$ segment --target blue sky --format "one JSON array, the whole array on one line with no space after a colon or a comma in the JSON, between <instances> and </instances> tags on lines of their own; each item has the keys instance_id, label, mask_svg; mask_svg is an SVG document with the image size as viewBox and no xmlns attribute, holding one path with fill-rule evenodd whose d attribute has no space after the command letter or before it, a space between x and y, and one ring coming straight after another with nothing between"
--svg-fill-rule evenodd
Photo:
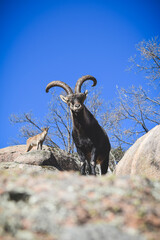
<instances>
[{"instance_id":1,"label":"blue sky","mask_svg":"<svg viewBox=\"0 0 160 240\"><path fill-rule=\"evenodd\" d=\"M89 74L95 76L98 82L97 87L103 87L102 95L105 101L110 101L115 97L116 91L116 85L126 88L133 84L137 85L145 83L141 75L136 75L132 72L125 71L129 64L128 59L136 53L135 45L144 39L148 40L155 36L160 36L160 1L152 0L117 0L105 1L99 0L87 1L76 1L22 0L0 0L0 86L1 90L0 99L0 108L1 112L0 123L1 138L0 139L0 148L8 146L11 139L18 135L17 128L11 125L9 121L9 116L13 113L22 113L32 111L37 118L42 118L47 112L48 108L48 104L51 99L51 94L45 94L45 87L50 81L57 80L61 80L74 87L76 80L83 75ZM56 92L60 91L57 87Z\"/></svg>"}]
</instances>

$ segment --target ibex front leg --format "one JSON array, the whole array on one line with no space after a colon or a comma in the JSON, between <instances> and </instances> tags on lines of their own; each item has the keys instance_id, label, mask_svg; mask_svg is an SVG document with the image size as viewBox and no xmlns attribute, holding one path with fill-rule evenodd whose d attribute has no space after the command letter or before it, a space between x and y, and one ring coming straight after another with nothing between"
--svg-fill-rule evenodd
<instances>
[{"instance_id":1,"label":"ibex front leg","mask_svg":"<svg viewBox=\"0 0 160 240\"><path fill-rule=\"evenodd\" d=\"M41 151L42 149L43 141L42 143L42 140L39 144L40 148Z\"/></svg>"},{"instance_id":2,"label":"ibex front leg","mask_svg":"<svg viewBox=\"0 0 160 240\"><path fill-rule=\"evenodd\" d=\"M86 161L84 153L79 149L77 147L78 156L79 154L81 164L81 168L80 169L81 175L86 175Z\"/></svg>"},{"instance_id":3,"label":"ibex front leg","mask_svg":"<svg viewBox=\"0 0 160 240\"><path fill-rule=\"evenodd\" d=\"M89 173L91 175L96 175L96 160L97 156L96 152L96 148L93 148L91 152L91 156L90 165L89 170L90 168Z\"/></svg>"},{"instance_id":4,"label":"ibex front leg","mask_svg":"<svg viewBox=\"0 0 160 240\"><path fill-rule=\"evenodd\" d=\"M40 143L38 141L37 146L37 150L41 149L40 148Z\"/></svg>"}]
</instances>

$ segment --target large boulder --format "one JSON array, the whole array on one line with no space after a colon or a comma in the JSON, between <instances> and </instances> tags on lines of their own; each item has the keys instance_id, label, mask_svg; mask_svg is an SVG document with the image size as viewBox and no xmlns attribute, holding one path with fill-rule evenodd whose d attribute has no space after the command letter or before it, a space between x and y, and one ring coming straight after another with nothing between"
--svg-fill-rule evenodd
<instances>
[{"instance_id":1,"label":"large boulder","mask_svg":"<svg viewBox=\"0 0 160 240\"><path fill-rule=\"evenodd\" d=\"M49 165L53 166L54 164L54 160L55 160L53 155L51 151L46 150L42 150L40 151L32 151L25 153L24 153L20 155L16 158L15 157L14 162L29 164L34 165L40 165L38 166L45 165Z\"/></svg>"},{"instance_id":2,"label":"large boulder","mask_svg":"<svg viewBox=\"0 0 160 240\"><path fill-rule=\"evenodd\" d=\"M137 140L132 147L129 148L122 159L120 161L116 167L115 173L117 176L128 175L143 175L149 178L160 179L160 125L158 125Z\"/></svg>"},{"instance_id":3,"label":"large boulder","mask_svg":"<svg viewBox=\"0 0 160 240\"><path fill-rule=\"evenodd\" d=\"M10 146L5 148L0 149L0 162L11 162L20 155L24 153L26 149L26 145L18 145L14 146Z\"/></svg>"},{"instance_id":4,"label":"large boulder","mask_svg":"<svg viewBox=\"0 0 160 240\"><path fill-rule=\"evenodd\" d=\"M16 146L12 146L1 149L0 150L0 163L3 162L13 162L21 164L26 164L42 166L46 165L49 166L53 166L57 168L59 170L73 170L78 171L80 163L77 156L69 154L62 150L57 148L52 148L45 146L43 146L43 150L39 150L37 151L34 147L30 152L26 152L26 146L24 145L18 145Z\"/></svg>"}]
</instances>

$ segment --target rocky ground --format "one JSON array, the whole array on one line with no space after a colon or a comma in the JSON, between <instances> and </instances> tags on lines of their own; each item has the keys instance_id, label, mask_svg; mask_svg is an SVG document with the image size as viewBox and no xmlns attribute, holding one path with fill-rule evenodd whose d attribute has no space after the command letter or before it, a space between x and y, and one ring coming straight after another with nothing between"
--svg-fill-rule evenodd
<instances>
[{"instance_id":1,"label":"rocky ground","mask_svg":"<svg viewBox=\"0 0 160 240\"><path fill-rule=\"evenodd\" d=\"M132 177L117 177L110 175L101 177L87 176L80 176L78 172L68 171L57 171L54 167L44 166L34 166L30 167L26 164L10 162L1 162L0 168L0 240L63 240L97 240L102 239L111 240L143 240L147 239L152 240L158 240L160 235L160 182L136 176Z\"/></svg>"}]
</instances>

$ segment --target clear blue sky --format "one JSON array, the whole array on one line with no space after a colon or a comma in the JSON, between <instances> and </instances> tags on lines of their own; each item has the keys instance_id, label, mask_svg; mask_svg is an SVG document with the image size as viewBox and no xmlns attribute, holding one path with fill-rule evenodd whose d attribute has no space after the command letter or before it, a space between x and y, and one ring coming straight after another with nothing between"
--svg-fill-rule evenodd
<instances>
[{"instance_id":1,"label":"clear blue sky","mask_svg":"<svg viewBox=\"0 0 160 240\"><path fill-rule=\"evenodd\" d=\"M59 0L55 1L43 0L0 0L0 87L1 91L0 96L0 130L1 134L0 141L0 148L8 146L10 139L15 137L18 133L16 128L9 123L9 116L13 113L22 113L32 111L37 118L42 118L47 112L47 107L48 103L51 99L51 94L45 94L45 86L51 81L56 80L60 80L64 81L73 87L77 79L83 75L90 74L96 77L98 82L98 87L103 87L103 97L106 101L111 100L115 97L116 89L116 85L123 87L127 87L133 84L142 84L143 79L132 72L125 71L128 65L128 58L136 53L135 48L135 44L145 39L147 40L155 36L160 35L160 0L115 0L105 1L99 0L65 1Z\"/></svg>"}]
</instances>

